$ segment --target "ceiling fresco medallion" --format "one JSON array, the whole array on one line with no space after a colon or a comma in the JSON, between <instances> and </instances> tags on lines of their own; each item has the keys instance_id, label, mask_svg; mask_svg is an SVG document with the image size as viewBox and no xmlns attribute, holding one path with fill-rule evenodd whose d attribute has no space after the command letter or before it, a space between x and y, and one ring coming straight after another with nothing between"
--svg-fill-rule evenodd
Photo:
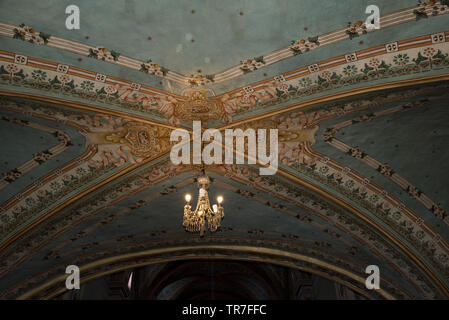
<instances>
[{"instance_id":1,"label":"ceiling fresco medallion","mask_svg":"<svg viewBox=\"0 0 449 320\"><path fill-rule=\"evenodd\" d=\"M157 143L155 136L157 135L157 128L152 128L148 126L135 124L133 123L129 123L124 127L127 128L127 132L124 138L131 146L131 152L137 156L144 156L148 154L153 150L158 148Z\"/></svg>"},{"instance_id":2,"label":"ceiling fresco medallion","mask_svg":"<svg viewBox=\"0 0 449 320\"><path fill-rule=\"evenodd\" d=\"M188 97L188 100L180 102L176 105L175 111L174 113L177 118L184 120L200 120L206 122L211 120L215 120L219 119L223 117L224 111L223 106L220 100L215 99L207 94L209 93L214 94L212 90L208 89L186 89L181 93Z\"/></svg>"},{"instance_id":3,"label":"ceiling fresco medallion","mask_svg":"<svg viewBox=\"0 0 449 320\"><path fill-rule=\"evenodd\" d=\"M148 158L157 154L168 151L170 147L170 143L169 139L171 130L167 128L132 121L123 125L123 127L119 132L88 133L88 138L91 143L100 144L119 144L126 145L130 148L130 152L135 156L139 158Z\"/></svg>"}]
</instances>

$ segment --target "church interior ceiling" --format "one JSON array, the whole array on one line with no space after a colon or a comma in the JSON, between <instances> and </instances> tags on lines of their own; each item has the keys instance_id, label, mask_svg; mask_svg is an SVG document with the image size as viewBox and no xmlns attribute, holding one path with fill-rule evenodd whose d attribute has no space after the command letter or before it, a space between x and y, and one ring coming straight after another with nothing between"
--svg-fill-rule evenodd
<instances>
[{"instance_id":1,"label":"church interior ceiling","mask_svg":"<svg viewBox=\"0 0 449 320\"><path fill-rule=\"evenodd\" d=\"M366 28L366 1L354 0L317 2L312 0L258 1L115 1L78 1L81 20L80 30L67 30L65 9L72 1L1 0L0 5L0 132L2 151L0 155L0 299L89 299L89 289L74 294L65 288L66 265L78 265L83 275L81 284L106 297L157 299L320 299L449 299L449 125L449 1L375 0L381 11L380 29ZM192 134L194 121L201 121L202 129L278 129L278 167L275 175L260 175L260 164L174 164L170 157L172 130L183 129ZM185 193L197 194L197 177L203 168L211 180L210 193L223 195L226 214L218 231L201 235L184 231L182 224ZM378 290L367 290L365 267L376 264L382 274ZM221 291L215 296L207 295L210 278L202 278L200 269L215 268ZM131 271L140 284L132 293L125 285ZM297 280L286 295L286 276ZM276 285L266 282L266 278L278 279Z\"/></svg>"}]
</instances>

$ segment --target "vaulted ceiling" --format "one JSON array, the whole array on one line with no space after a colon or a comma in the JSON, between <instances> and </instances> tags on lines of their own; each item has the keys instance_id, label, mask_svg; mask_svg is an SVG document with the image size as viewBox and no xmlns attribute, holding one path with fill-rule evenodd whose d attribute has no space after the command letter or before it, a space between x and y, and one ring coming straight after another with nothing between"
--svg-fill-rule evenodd
<instances>
[{"instance_id":1,"label":"vaulted ceiling","mask_svg":"<svg viewBox=\"0 0 449 320\"><path fill-rule=\"evenodd\" d=\"M380 30L365 29L365 9L370 1L253 1L79 1L81 24L79 31L65 29L65 8L73 1L6 1L0 1L0 135L2 143L0 162L0 298L54 298L65 292L65 266L73 264L81 266L83 282L126 269L179 260L218 259L265 262L301 270L334 281L363 297L375 299L449 298L449 201L448 106L449 98L449 3L445 1L376 1L381 13ZM223 194L226 214L220 231L202 236L185 232L181 224L185 193L195 194L198 165L174 165L170 160L170 131L181 127L191 131L193 120L200 120L205 128L278 128L280 136L278 172L272 176L261 176L256 165L209 165L205 170L213 180L210 191L212 195ZM381 271L381 290L365 289L366 265L378 265ZM149 135L152 149L142 150L132 137L142 130Z\"/></svg>"}]
</instances>

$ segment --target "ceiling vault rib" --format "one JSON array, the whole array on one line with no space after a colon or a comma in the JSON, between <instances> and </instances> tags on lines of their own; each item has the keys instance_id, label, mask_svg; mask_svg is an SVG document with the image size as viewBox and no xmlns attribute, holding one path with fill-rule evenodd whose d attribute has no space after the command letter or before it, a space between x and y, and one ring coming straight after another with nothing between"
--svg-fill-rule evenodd
<instances>
[{"instance_id":1,"label":"ceiling vault rib","mask_svg":"<svg viewBox=\"0 0 449 320\"><path fill-rule=\"evenodd\" d=\"M429 83L447 80L449 80L449 74L436 75L419 78L396 81L363 88L353 89L301 102L282 108L239 120L234 121L228 124L217 127L218 130L223 130L254 121L268 118L280 114L308 107L317 104L331 101L360 94L373 92L388 89L398 88L412 85ZM140 117L129 113L116 111L72 101L67 101L57 98L46 97L35 94L17 92L0 89L0 95L14 96L39 100L68 106L76 109L97 112L109 115L121 117L171 129L183 129L191 132L191 128L171 125L155 121L144 117Z\"/></svg>"},{"instance_id":2,"label":"ceiling vault rib","mask_svg":"<svg viewBox=\"0 0 449 320\"><path fill-rule=\"evenodd\" d=\"M102 114L125 118L153 125L167 128L172 129L176 129L181 128L176 126L159 122L149 119L145 117L141 117L131 114L124 112L116 111L86 104L77 102L64 100L57 98L42 96L35 94L11 91L0 89L0 95L19 97L38 100L57 104L70 107L78 110L82 110L96 112ZM184 128L187 130L190 128Z\"/></svg>"},{"instance_id":3,"label":"ceiling vault rib","mask_svg":"<svg viewBox=\"0 0 449 320\"><path fill-rule=\"evenodd\" d=\"M233 122L219 127L216 129L222 130L230 128L250 122L264 119L284 113L305 108L317 104L331 101L360 94L373 92L388 89L404 87L412 85L429 83L447 80L449 80L449 74L444 74L442 75L436 75L419 78L403 80L380 84L368 87L360 88L332 94L301 102L285 107L253 116L240 120L233 121Z\"/></svg>"},{"instance_id":4,"label":"ceiling vault rib","mask_svg":"<svg viewBox=\"0 0 449 320\"><path fill-rule=\"evenodd\" d=\"M365 285L365 278L348 271L337 266L332 265L324 261L301 254L270 248L233 245L203 245L199 246L187 246L172 248L164 248L126 254L103 259L92 262L80 267L80 272L85 272L91 268L93 268L122 260L130 259L153 255L159 253L163 253L167 254L174 253L178 251L191 251L193 252L201 250L225 250L237 252L246 252L256 254L264 254L272 256L282 257L299 261L304 261L344 275L356 281L361 284ZM66 275L61 275L23 294L17 298L19 300L32 298L33 296L51 286L66 279ZM118 271L145 265L162 262L175 261L180 259L165 258L160 260L153 260L150 262L139 263L117 268ZM295 264L292 264L273 259L267 258L263 261L291 267L298 269L306 269L300 268ZM383 289L377 290L385 299L396 299ZM85 277L85 281L110 273L115 272L115 270L109 270L102 273L96 274L90 278ZM65 287L44 298L49 299L58 295L67 290ZM210 259L210 255L206 255L202 257L197 255L188 255L188 260L197 257L200 259ZM307 271L316 273L316 270L307 267ZM227 259L238 259L240 258L226 256ZM346 285L347 282L340 280L340 283Z\"/></svg>"},{"instance_id":5,"label":"ceiling vault rib","mask_svg":"<svg viewBox=\"0 0 449 320\"><path fill-rule=\"evenodd\" d=\"M348 282L335 277L332 277L325 273L311 268L304 267L302 268L296 268L299 270L304 271L320 276L329 280L334 281L355 291L370 300L376 300L372 297L365 292L361 290L357 287ZM110 270L89 276L86 277L81 280L80 279L80 283L84 283L95 279L99 277L126 270L130 268L135 268L142 267L150 265L146 263L139 263L137 264L132 264L128 266L122 267L113 268ZM254 259L248 258L246 259L234 257L227 257L228 260L237 261L243 261L262 262L274 264L281 266L287 267L291 267L291 264L279 262L275 260L269 259ZM42 298L44 300L49 300L54 298L58 296L66 291L65 288L57 291ZM155 260L160 263L180 261L180 259L168 259ZM200 260L208 260L211 258L207 256L203 257L199 256L194 258ZM388 299L391 300L395 300L394 297Z\"/></svg>"}]
</instances>

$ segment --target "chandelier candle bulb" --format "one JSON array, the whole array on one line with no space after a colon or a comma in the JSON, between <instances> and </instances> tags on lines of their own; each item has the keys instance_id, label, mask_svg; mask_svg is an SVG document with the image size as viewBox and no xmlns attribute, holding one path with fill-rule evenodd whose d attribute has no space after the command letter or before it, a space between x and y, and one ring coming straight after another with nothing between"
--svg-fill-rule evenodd
<instances>
[{"instance_id":1,"label":"chandelier candle bulb","mask_svg":"<svg viewBox=\"0 0 449 320\"><path fill-rule=\"evenodd\" d=\"M218 211L218 209L216 204L214 204L213 206L213 210L216 214Z\"/></svg>"},{"instance_id":2,"label":"chandelier candle bulb","mask_svg":"<svg viewBox=\"0 0 449 320\"><path fill-rule=\"evenodd\" d=\"M191 195L190 194L186 194L185 197L186 202L190 202L191 198Z\"/></svg>"}]
</instances>

